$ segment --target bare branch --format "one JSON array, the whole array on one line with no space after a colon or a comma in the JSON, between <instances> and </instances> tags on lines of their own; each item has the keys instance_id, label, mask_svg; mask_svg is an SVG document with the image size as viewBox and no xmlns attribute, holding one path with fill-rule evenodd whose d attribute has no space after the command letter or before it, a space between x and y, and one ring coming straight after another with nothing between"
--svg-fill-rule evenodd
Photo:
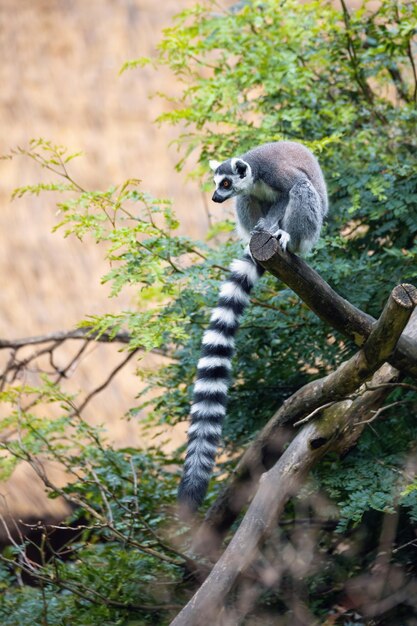
<instances>
[{"instance_id":1,"label":"bare branch","mask_svg":"<svg viewBox=\"0 0 417 626\"><path fill-rule=\"evenodd\" d=\"M8 348L17 349L23 347L50 342L61 342L72 339L79 339L107 343L122 343L129 344L132 338L129 332L123 331L119 331L114 334L110 332L106 333L101 333L93 332L89 327L84 327L67 331L58 331L44 335L15 339L0 339L0 350ZM164 356L170 356L168 349L156 348L150 352Z\"/></svg>"},{"instance_id":2,"label":"bare branch","mask_svg":"<svg viewBox=\"0 0 417 626\"><path fill-rule=\"evenodd\" d=\"M270 470L262 475L257 492L242 522L229 545L197 592L172 623L172 626L196 626L201 623L201 614L207 623L216 622L227 595L238 578L257 557L261 542L266 538L288 500L297 490L310 470L324 455L329 449L338 449L351 419L350 402L346 400L326 409L322 417L306 425L294 439L278 461ZM415 306L404 294L403 286L394 288L382 313L363 348L331 374L323 378L319 387L324 396L329 385L335 392L335 398L342 389L344 396L347 389L355 389L381 366L386 357L392 352Z\"/></svg>"},{"instance_id":3,"label":"bare branch","mask_svg":"<svg viewBox=\"0 0 417 626\"><path fill-rule=\"evenodd\" d=\"M403 328L417 301L417 291L412 285L401 285L394 289L378 323L342 298L313 270L301 258L281 252L276 240L266 233L257 233L251 239L251 251L255 258L285 282L321 317L362 345L367 337L366 347L328 376L305 385L285 401L244 454L233 473L232 479L209 510L203 523L199 529L194 544L194 551L203 554L211 554L221 543L222 539L251 495L261 474L274 463L292 436L282 426L301 420L324 405L328 406L348 397L364 383L389 355L394 347L399 328ZM417 347L414 332L413 337L407 340L407 349ZM366 355L373 361L371 368ZM384 343L384 333L387 333L387 343ZM405 357L397 361L408 362ZM397 343L404 343L404 336Z\"/></svg>"},{"instance_id":4,"label":"bare branch","mask_svg":"<svg viewBox=\"0 0 417 626\"><path fill-rule=\"evenodd\" d=\"M375 319L362 311L343 298L332 289L328 283L302 259L290 253L282 251L277 240L268 233L260 232L253 235L250 244L251 252L254 257L262 266L289 286L307 305L317 316L360 346L364 343L375 323ZM417 342L406 335L401 337L393 354L388 360L396 369L402 369L412 377L417 379ZM417 289L411 285L402 285L409 299L410 306L417 302Z\"/></svg>"},{"instance_id":5,"label":"bare branch","mask_svg":"<svg viewBox=\"0 0 417 626\"><path fill-rule=\"evenodd\" d=\"M366 389L370 390L374 390L386 387L391 387L392 389L397 388L403 388L409 390L417 391L417 387L416 385L412 385L408 383L398 382L386 382L378 385L370 384L366 384Z\"/></svg>"},{"instance_id":6,"label":"bare branch","mask_svg":"<svg viewBox=\"0 0 417 626\"><path fill-rule=\"evenodd\" d=\"M316 421L305 426L293 441L273 468L263 475L257 492L242 522L229 545L197 592L172 623L171 626L196 626L201 624L201 615L204 615L204 623L220 623L221 608L227 595L238 577L258 557L258 546L265 538L271 525L275 522L282 511L289 497L294 494L312 467L325 453L330 447L329 433L323 431ZM322 441L326 442L318 446Z\"/></svg>"},{"instance_id":7,"label":"bare branch","mask_svg":"<svg viewBox=\"0 0 417 626\"><path fill-rule=\"evenodd\" d=\"M297 421L292 425L296 427L303 425L309 421L327 408L334 405L337 402L341 400L335 400L326 403L318 407L311 412L305 417L304 418ZM350 398L345 398L348 399Z\"/></svg>"},{"instance_id":8,"label":"bare branch","mask_svg":"<svg viewBox=\"0 0 417 626\"><path fill-rule=\"evenodd\" d=\"M94 396L98 394L106 388L114 377L137 353L139 349L137 349L128 353L128 354L109 374L103 383L96 388L87 395L83 401L79 406L75 408L76 414L81 414L81 413Z\"/></svg>"},{"instance_id":9,"label":"bare branch","mask_svg":"<svg viewBox=\"0 0 417 626\"><path fill-rule=\"evenodd\" d=\"M373 422L380 417L381 414L392 408L396 406L407 404L408 402L407 400L403 400L401 401L397 401L386 405L373 412L373 416L368 419L361 421L357 422L357 425L368 424L372 423Z\"/></svg>"}]
</instances>

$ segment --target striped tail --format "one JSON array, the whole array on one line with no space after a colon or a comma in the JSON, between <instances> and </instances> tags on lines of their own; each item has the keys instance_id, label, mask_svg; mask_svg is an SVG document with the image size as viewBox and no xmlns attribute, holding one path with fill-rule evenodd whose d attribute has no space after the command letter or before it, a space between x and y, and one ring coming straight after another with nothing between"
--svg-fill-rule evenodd
<instances>
[{"instance_id":1,"label":"striped tail","mask_svg":"<svg viewBox=\"0 0 417 626\"><path fill-rule=\"evenodd\" d=\"M234 336L239 326L240 319L249 301L249 295L253 287L264 271L247 252L241 259L233 261L230 267L231 274L221 288L217 305L212 312L209 327L203 334L201 356L199 361L191 411L191 424L188 431L188 444L182 479L178 494L179 503L189 511L196 510L204 498L214 463L222 431L222 423L226 413L227 396L231 373L231 361L234 351Z\"/></svg>"}]
</instances>

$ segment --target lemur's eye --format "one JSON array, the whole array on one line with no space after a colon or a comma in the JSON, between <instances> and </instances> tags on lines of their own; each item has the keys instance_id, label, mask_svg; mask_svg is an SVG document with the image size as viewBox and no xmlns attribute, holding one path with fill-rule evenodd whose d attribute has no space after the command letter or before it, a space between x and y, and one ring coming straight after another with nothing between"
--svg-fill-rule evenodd
<instances>
[{"instance_id":1,"label":"lemur's eye","mask_svg":"<svg viewBox=\"0 0 417 626\"><path fill-rule=\"evenodd\" d=\"M230 180L226 179L224 179L221 184L222 187L226 189L230 187L231 185L231 184Z\"/></svg>"}]
</instances>

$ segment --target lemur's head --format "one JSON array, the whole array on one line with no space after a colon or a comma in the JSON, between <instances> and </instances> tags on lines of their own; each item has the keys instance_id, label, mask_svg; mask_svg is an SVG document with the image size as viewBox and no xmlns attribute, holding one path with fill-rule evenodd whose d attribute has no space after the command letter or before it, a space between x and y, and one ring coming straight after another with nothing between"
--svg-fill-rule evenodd
<instances>
[{"instance_id":1,"label":"lemur's head","mask_svg":"<svg viewBox=\"0 0 417 626\"><path fill-rule=\"evenodd\" d=\"M221 163L212 159L209 163L210 168L214 171L214 181L216 185L216 189L212 197L213 201L220 203L230 198L242 193L248 192L253 183L253 179L252 170L248 162L238 158L232 158Z\"/></svg>"}]
</instances>

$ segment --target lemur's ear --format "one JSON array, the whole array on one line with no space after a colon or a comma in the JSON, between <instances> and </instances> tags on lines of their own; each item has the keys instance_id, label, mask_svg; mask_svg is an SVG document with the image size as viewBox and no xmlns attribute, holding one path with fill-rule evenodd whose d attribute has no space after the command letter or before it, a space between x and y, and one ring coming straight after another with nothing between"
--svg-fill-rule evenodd
<instances>
[{"instance_id":1,"label":"lemur's ear","mask_svg":"<svg viewBox=\"0 0 417 626\"><path fill-rule=\"evenodd\" d=\"M222 163L216 160L209 160L209 166L212 171L215 171L218 167Z\"/></svg>"},{"instance_id":2,"label":"lemur's ear","mask_svg":"<svg viewBox=\"0 0 417 626\"><path fill-rule=\"evenodd\" d=\"M244 178L246 175L249 167L248 163L247 163L241 159L235 158L234 157L231 161L231 166L233 173L238 174L240 178Z\"/></svg>"}]
</instances>

